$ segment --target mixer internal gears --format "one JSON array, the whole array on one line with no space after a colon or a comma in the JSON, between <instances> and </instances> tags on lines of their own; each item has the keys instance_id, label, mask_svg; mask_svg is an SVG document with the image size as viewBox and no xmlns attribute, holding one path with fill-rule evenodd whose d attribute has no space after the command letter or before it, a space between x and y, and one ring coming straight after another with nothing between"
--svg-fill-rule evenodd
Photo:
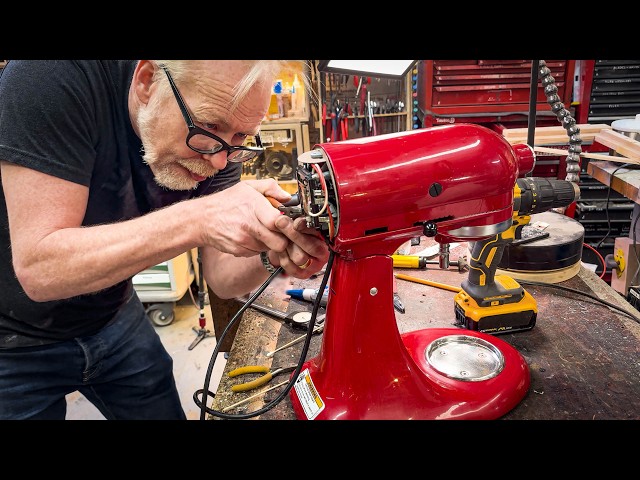
<instances>
[{"instance_id":1,"label":"mixer internal gears","mask_svg":"<svg viewBox=\"0 0 640 480\"><path fill-rule=\"evenodd\" d=\"M307 225L317 230L330 241L334 238L339 224L339 218L337 214L337 206L334 181L326 163L321 162L317 163L300 163L297 170L300 196L300 207L307 218ZM319 152L315 152L316 155L323 155ZM313 158L313 152L309 158Z\"/></svg>"}]
</instances>

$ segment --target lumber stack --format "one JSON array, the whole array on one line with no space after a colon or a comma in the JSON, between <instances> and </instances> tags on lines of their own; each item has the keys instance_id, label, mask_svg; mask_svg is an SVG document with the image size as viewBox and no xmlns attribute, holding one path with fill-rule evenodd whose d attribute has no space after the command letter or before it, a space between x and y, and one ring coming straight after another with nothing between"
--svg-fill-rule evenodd
<instances>
[{"instance_id":1,"label":"lumber stack","mask_svg":"<svg viewBox=\"0 0 640 480\"><path fill-rule=\"evenodd\" d=\"M534 139L534 145L549 145L568 144L569 137L565 128L560 126L542 127L535 128ZM606 124L578 124L577 126L580 130L580 137L583 143L591 143L595 140L595 136L602 131L607 130L611 130L611 126ZM528 128L516 128L512 129L507 129L503 130L502 134L507 141L512 144L518 144L527 143L528 133Z\"/></svg>"},{"instance_id":2,"label":"lumber stack","mask_svg":"<svg viewBox=\"0 0 640 480\"><path fill-rule=\"evenodd\" d=\"M640 161L640 142L613 130L603 130L596 135L595 140L596 142L608 147L617 153L626 157L629 159Z\"/></svg>"},{"instance_id":3,"label":"lumber stack","mask_svg":"<svg viewBox=\"0 0 640 480\"><path fill-rule=\"evenodd\" d=\"M640 164L640 142L615 131L608 124L579 124L581 140L583 144L598 143L616 152L619 156L585 152L581 153L579 157L623 163ZM569 138L565 129L561 125L551 127L536 127L534 135L534 145L533 150L537 153L552 155L568 155L567 149L557 148L559 144L568 146ZM527 143L528 128L516 128L514 129L505 129L502 133L505 139L511 144ZM557 145L555 148L544 147L544 145Z\"/></svg>"}]
</instances>

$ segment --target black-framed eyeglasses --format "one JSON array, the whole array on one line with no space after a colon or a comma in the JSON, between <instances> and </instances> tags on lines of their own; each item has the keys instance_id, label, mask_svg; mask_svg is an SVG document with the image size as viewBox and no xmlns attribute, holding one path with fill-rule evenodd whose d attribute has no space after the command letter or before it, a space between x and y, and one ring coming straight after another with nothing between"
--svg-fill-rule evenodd
<instances>
[{"instance_id":1,"label":"black-framed eyeglasses","mask_svg":"<svg viewBox=\"0 0 640 480\"><path fill-rule=\"evenodd\" d=\"M179 107L186 122L188 127L188 133L186 139L186 143L189 148L200 154L214 154L223 150L227 152L227 161L239 163L247 161L254 158L264 151L259 134L254 135L257 146L233 146L228 144L221 138L195 125L189 113L185 103L169 71L164 67L162 67L166 74Z\"/></svg>"}]
</instances>

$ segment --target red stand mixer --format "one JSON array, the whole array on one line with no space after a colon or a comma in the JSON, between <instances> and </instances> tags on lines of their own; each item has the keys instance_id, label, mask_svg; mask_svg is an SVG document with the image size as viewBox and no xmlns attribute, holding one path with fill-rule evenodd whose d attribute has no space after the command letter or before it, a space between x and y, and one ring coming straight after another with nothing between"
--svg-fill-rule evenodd
<instances>
[{"instance_id":1,"label":"red stand mixer","mask_svg":"<svg viewBox=\"0 0 640 480\"><path fill-rule=\"evenodd\" d=\"M300 202L308 223L322 233L334 255L322 344L318 356L306 361L289 395L298 419L496 419L507 413L521 401L530 387L529 369L524 359L511 345L495 336L458 328L432 328L399 334L393 304L393 263L391 255L407 240L425 234L440 243L477 241L502 232L511 226L516 178L532 170L536 156L528 145L510 145L502 136L484 127L471 124L456 124L316 145L315 149L299 156L297 174Z\"/></svg>"}]
</instances>

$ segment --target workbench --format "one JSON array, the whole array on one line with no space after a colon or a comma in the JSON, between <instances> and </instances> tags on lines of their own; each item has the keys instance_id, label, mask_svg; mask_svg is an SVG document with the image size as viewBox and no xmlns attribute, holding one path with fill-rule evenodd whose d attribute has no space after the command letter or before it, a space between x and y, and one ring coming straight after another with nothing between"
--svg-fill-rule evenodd
<instances>
[{"instance_id":1,"label":"workbench","mask_svg":"<svg viewBox=\"0 0 640 480\"><path fill-rule=\"evenodd\" d=\"M624 163L605 161L592 161L587 164L587 173L594 178L629 199L633 201L637 204L640 203L640 168L636 165L632 165L623 167Z\"/></svg>"},{"instance_id":2,"label":"workbench","mask_svg":"<svg viewBox=\"0 0 640 480\"><path fill-rule=\"evenodd\" d=\"M606 161L592 161L587 164L587 173L595 179L634 202L628 238L634 239L634 229L636 238L640 238L639 225L637 219L640 214L640 166L636 165L631 165L623 166L623 163Z\"/></svg>"},{"instance_id":3,"label":"workbench","mask_svg":"<svg viewBox=\"0 0 640 480\"><path fill-rule=\"evenodd\" d=\"M564 419L589 420L640 419L640 323L626 315L587 297L548 286L527 285L523 284L536 301L538 309L537 322L533 330L500 335L501 339L515 347L528 364L531 378L530 387L523 400L501 419L506 420L538 419L555 420ZM231 386L238 383L238 378L228 378L228 372L238 367L254 364L276 367L294 365L298 363L303 341L268 358L266 353L306 333L282 320L249 308L244 313L231 348L222 378L213 398L207 404L217 412L288 379L290 374L273 378L270 383L256 390L243 393L231 393ZM407 313L395 313L400 333L426 328L453 327L455 323L454 291L398 279L397 288ZM590 270L581 265L579 271L572 277L557 284L578 290L618 306L636 317L640 315L625 299ZM394 273L400 273L458 288L467 275L453 266L446 270L430 264L427 269L394 269ZM312 309L310 303L287 298L282 285L270 286L257 298L257 302L285 312ZM292 420L296 418L287 393L273 408L249 419L272 420ZM246 415L264 407L284 390L283 386L256 397L250 402L234 408L225 413ZM319 286L321 278L307 280L287 279L294 288L314 288ZM312 358L318 354L321 343L321 333L313 335L306 358ZM467 244L452 244L450 255L451 261L469 253ZM207 415L208 419L220 420L225 417Z\"/></svg>"}]
</instances>

